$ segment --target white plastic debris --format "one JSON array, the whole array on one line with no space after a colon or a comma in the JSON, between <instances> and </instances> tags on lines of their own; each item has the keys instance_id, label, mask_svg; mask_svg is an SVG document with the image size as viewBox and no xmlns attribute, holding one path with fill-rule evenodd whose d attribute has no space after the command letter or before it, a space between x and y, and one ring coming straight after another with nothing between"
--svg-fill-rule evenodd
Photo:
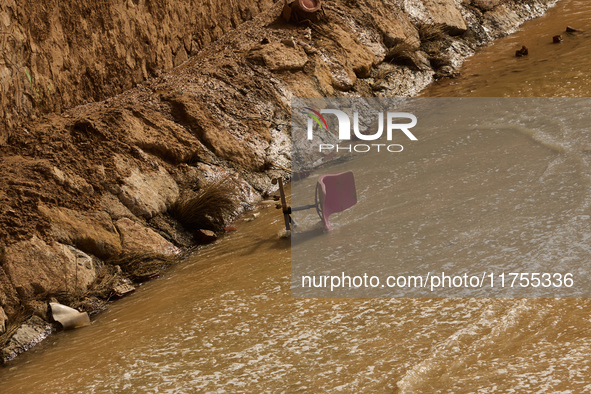
<instances>
[{"instance_id":1,"label":"white plastic debris","mask_svg":"<svg viewBox=\"0 0 591 394\"><path fill-rule=\"evenodd\" d=\"M70 329L82 327L90 325L90 320L88 314L85 312L80 312L75 309L69 307L58 303L50 303L51 312L54 320L58 322L62 325L63 329Z\"/></svg>"}]
</instances>

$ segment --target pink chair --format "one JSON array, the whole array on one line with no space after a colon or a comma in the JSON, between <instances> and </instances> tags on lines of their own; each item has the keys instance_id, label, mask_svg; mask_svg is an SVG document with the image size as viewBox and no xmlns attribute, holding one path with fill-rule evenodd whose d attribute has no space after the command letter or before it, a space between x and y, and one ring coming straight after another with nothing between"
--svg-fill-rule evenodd
<instances>
[{"instance_id":1,"label":"pink chair","mask_svg":"<svg viewBox=\"0 0 591 394\"><path fill-rule=\"evenodd\" d=\"M345 173L324 175L320 176L317 183L316 192L316 208L326 230L331 230L332 226L328 219L331 214L343 211L355 205L357 201L355 182L353 172L349 171Z\"/></svg>"}]
</instances>

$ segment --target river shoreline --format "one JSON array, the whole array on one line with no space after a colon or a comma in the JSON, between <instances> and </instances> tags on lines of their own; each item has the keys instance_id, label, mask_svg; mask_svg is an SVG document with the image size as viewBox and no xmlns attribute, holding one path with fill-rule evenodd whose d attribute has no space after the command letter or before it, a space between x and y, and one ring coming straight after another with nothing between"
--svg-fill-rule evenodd
<instances>
[{"instance_id":1,"label":"river shoreline","mask_svg":"<svg viewBox=\"0 0 591 394\"><path fill-rule=\"evenodd\" d=\"M521 22L540 15L556 1L450 2L405 3L408 9L379 8L386 16L367 21L363 17L373 4L359 2L356 8L327 1L322 20L314 25L282 21L280 3L241 26L168 73L115 97L29 122L24 129L14 130L0 149L2 156L2 216L0 288L0 334L4 334L2 362L8 361L47 335L50 318L46 308L50 298L91 312L103 307L119 286L133 286L121 256L136 256L148 250L155 255L171 258L195 244L194 235L171 214L177 201L188 193L198 192L219 178L232 177L239 202L226 221L253 207L262 195L274 194L273 177L289 178L290 156L289 105L291 96L414 96L436 78L453 76L466 56L472 55L477 47L514 30ZM90 295L95 286L107 289L100 295ZM146 257L144 263L158 259Z\"/></svg>"}]
</instances>

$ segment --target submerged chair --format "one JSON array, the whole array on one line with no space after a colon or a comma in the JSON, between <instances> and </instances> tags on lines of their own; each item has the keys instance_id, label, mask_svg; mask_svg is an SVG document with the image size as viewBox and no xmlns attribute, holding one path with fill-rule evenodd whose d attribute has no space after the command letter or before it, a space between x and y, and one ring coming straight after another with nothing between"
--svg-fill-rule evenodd
<instances>
[{"instance_id":1,"label":"submerged chair","mask_svg":"<svg viewBox=\"0 0 591 394\"><path fill-rule=\"evenodd\" d=\"M343 211L351 207L357 203L356 187L353 172L349 171L338 174L330 174L320 176L317 182L315 193L315 203L298 207L288 207L286 201L282 179L278 178L273 180L274 184L278 182L281 196L281 204L276 207L283 209L286 230L290 231L291 213L297 211L315 208L323 224L324 228L328 231L333 228L329 220L331 214Z\"/></svg>"},{"instance_id":2,"label":"submerged chair","mask_svg":"<svg viewBox=\"0 0 591 394\"><path fill-rule=\"evenodd\" d=\"M330 230L332 226L328 219L331 214L343 211L355 205L357 201L355 182L353 173L350 171L338 174L323 175L319 177L316 188L316 208L326 230Z\"/></svg>"}]
</instances>

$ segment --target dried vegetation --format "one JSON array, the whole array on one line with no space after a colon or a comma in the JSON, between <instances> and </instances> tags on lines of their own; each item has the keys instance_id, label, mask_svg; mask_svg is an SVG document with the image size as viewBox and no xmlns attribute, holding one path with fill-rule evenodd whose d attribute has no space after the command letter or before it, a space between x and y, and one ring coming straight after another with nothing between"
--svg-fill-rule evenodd
<instances>
[{"instance_id":1,"label":"dried vegetation","mask_svg":"<svg viewBox=\"0 0 591 394\"><path fill-rule=\"evenodd\" d=\"M422 45L424 43L440 41L444 39L448 36L444 29L444 26L440 24L422 24L418 26L419 37Z\"/></svg>"},{"instance_id":2,"label":"dried vegetation","mask_svg":"<svg viewBox=\"0 0 591 394\"><path fill-rule=\"evenodd\" d=\"M155 274L165 269L174 264L176 260L175 256L159 254L158 253L148 252L136 253L127 253L115 259L109 260L109 264L112 266L119 266L120 268L126 276L135 281L142 281L142 278ZM104 285L98 286L97 290L103 288L107 288L113 284L107 283Z\"/></svg>"},{"instance_id":3,"label":"dried vegetation","mask_svg":"<svg viewBox=\"0 0 591 394\"><path fill-rule=\"evenodd\" d=\"M234 213L239 205L239 200L237 197L237 192L238 186L236 180L228 176L212 182L197 193L191 192L181 195L174 205L171 210L171 214L189 230L197 230L201 229L210 230L216 232L223 230L226 219Z\"/></svg>"}]
</instances>

